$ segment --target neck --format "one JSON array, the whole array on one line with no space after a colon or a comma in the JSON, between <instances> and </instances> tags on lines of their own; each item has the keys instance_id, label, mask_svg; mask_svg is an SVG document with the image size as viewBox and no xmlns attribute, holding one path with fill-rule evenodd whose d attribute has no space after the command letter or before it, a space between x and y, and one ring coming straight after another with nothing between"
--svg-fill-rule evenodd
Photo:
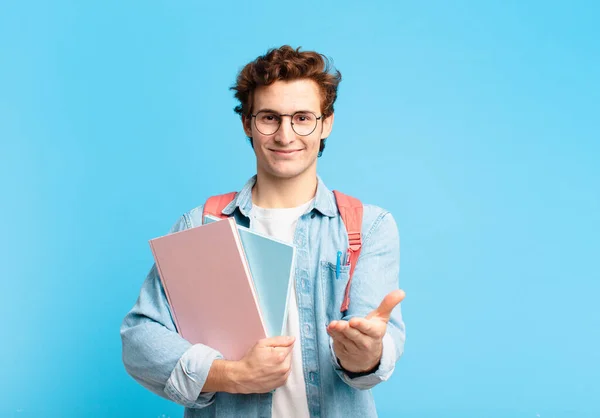
<instances>
[{"instance_id":1,"label":"neck","mask_svg":"<svg viewBox=\"0 0 600 418\"><path fill-rule=\"evenodd\" d=\"M308 176L300 176L288 179L275 178L259 173L257 175L257 180L252 191L252 198L253 204L263 208L291 208L299 206L309 201L315 196L318 182L316 174Z\"/></svg>"}]
</instances>

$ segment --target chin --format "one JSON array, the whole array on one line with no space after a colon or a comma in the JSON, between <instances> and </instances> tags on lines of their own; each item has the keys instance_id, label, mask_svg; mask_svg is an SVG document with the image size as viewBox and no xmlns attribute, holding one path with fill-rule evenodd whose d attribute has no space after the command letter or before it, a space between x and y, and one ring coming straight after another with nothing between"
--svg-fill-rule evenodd
<instances>
[{"instance_id":1,"label":"chin","mask_svg":"<svg viewBox=\"0 0 600 418\"><path fill-rule=\"evenodd\" d=\"M306 168L292 167L279 168L277 167L270 167L267 171L269 175L275 178L284 179L291 179L300 175L306 171Z\"/></svg>"},{"instance_id":2,"label":"chin","mask_svg":"<svg viewBox=\"0 0 600 418\"><path fill-rule=\"evenodd\" d=\"M275 170L270 172L271 176L281 179L291 179L296 177L303 173L301 172L303 171L281 171Z\"/></svg>"}]
</instances>

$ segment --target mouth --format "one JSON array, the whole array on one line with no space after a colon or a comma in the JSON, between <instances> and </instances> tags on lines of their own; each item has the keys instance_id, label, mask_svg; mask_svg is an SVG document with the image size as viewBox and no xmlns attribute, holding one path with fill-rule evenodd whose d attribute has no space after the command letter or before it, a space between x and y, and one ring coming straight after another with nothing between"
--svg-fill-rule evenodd
<instances>
[{"instance_id":1,"label":"mouth","mask_svg":"<svg viewBox=\"0 0 600 418\"><path fill-rule=\"evenodd\" d=\"M278 155L285 156L290 156L295 154L301 151L301 149L291 150L284 150L270 149L270 151Z\"/></svg>"}]
</instances>

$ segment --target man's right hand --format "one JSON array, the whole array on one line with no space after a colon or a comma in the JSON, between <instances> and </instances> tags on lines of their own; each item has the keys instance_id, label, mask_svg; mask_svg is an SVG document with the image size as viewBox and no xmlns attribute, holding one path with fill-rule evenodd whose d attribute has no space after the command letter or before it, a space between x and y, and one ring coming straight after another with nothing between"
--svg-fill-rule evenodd
<instances>
[{"instance_id":1,"label":"man's right hand","mask_svg":"<svg viewBox=\"0 0 600 418\"><path fill-rule=\"evenodd\" d=\"M266 393L285 384L291 370L291 361L293 346L295 341L295 337L282 336L269 338L259 340L255 346L240 360L231 364L231 379L237 393Z\"/></svg>"}]
</instances>

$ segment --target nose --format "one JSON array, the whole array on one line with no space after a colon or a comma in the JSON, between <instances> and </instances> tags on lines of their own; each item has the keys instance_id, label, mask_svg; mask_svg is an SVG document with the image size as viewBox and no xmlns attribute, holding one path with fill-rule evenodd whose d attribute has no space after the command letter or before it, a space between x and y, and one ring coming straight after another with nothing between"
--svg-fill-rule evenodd
<instances>
[{"instance_id":1,"label":"nose","mask_svg":"<svg viewBox=\"0 0 600 418\"><path fill-rule=\"evenodd\" d=\"M295 140L295 133L292 128L291 121L289 116L282 116L281 124L278 130L275 135L275 141L283 145L287 145Z\"/></svg>"}]
</instances>

